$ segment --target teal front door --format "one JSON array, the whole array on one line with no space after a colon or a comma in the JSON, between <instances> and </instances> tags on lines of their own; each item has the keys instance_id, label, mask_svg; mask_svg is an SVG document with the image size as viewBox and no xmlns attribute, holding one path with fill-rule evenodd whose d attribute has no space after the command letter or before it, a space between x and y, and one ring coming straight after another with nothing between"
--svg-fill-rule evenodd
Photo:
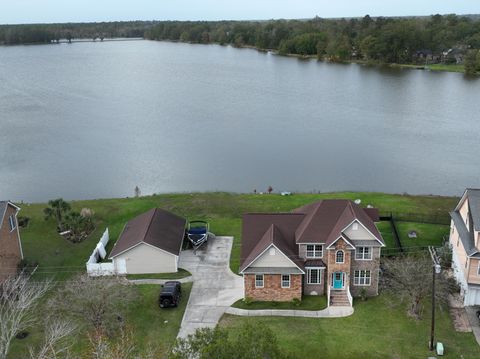
<instances>
[{"instance_id":1,"label":"teal front door","mask_svg":"<svg viewBox=\"0 0 480 359\"><path fill-rule=\"evenodd\" d=\"M342 286L343 278L343 273L341 272L335 272L333 275L333 288L336 289L341 289L343 285Z\"/></svg>"}]
</instances>

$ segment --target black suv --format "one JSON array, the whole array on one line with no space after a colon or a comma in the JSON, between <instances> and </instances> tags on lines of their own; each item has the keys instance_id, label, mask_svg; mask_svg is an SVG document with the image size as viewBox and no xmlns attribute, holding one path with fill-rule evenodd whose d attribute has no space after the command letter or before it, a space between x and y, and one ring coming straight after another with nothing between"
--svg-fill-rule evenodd
<instances>
[{"instance_id":1,"label":"black suv","mask_svg":"<svg viewBox=\"0 0 480 359\"><path fill-rule=\"evenodd\" d=\"M177 281L167 281L163 286L159 296L159 306L162 308L173 307L177 307L180 299L181 293L181 283Z\"/></svg>"}]
</instances>

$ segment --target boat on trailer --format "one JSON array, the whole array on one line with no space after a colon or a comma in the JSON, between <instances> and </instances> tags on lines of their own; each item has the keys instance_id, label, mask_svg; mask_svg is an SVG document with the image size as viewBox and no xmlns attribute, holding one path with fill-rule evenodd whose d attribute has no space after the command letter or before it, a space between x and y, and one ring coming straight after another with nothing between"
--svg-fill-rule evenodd
<instances>
[{"instance_id":1,"label":"boat on trailer","mask_svg":"<svg viewBox=\"0 0 480 359\"><path fill-rule=\"evenodd\" d=\"M209 223L205 221L198 220L194 221L189 221L187 228L187 236L189 240L192 244L194 248L198 248L200 246L204 243L208 241L209 231Z\"/></svg>"}]
</instances>

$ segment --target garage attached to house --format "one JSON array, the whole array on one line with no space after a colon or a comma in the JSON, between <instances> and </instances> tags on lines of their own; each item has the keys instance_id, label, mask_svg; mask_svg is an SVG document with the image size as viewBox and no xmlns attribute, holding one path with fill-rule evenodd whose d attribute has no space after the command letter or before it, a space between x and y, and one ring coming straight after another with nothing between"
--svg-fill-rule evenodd
<instances>
[{"instance_id":1,"label":"garage attached to house","mask_svg":"<svg viewBox=\"0 0 480 359\"><path fill-rule=\"evenodd\" d=\"M127 274L157 273L169 273L178 271L178 261L185 233L186 223L186 219L182 218L162 209L155 208L134 218L126 224L115 245L109 257L114 263L126 268Z\"/></svg>"}]
</instances>

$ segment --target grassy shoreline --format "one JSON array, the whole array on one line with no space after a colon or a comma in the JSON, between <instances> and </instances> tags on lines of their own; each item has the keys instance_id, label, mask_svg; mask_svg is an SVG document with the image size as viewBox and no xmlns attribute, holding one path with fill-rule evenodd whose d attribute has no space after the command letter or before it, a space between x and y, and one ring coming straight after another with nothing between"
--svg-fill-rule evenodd
<instances>
[{"instance_id":1,"label":"grassy shoreline","mask_svg":"<svg viewBox=\"0 0 480 359\"><path fill-rule=\"evenodd\" d=\"M22 242L25 256L28 260L38 262L40 266L38 273L44 276L52 276L56 279L65 279L76 273L85 271L85 263L106 227L110 230L109 249L117 239L126 222L136 216L154 207L159 207L191 220L200 219L209 221L211 231L217 235L234 236L234 241L231 255L230 266L233 272L238 272L240 261L240 243L242 214L249 212L275 212L288 211L320 199L330 198L361 199L363 205L370 204L377 207L384 213L393 212L399 215L414 214L419 217L448 217L448 213L459 199L455 197L433 196L420 196L362 192L344 192L309 194L293 194L292 196L248 194L238 194L222 192L196 193L165 194L133 198L103 199L75 201L71 202L73 209L78 211L85 207L93 209L96 215L96 230L82 243L74 244L67 241L57 234L54 221L44 221L43 209L47 207L45 203L27 204L20 204L21 210L20 214L31 218L28 228L21 230Z\"/></svg>"}]
</instances>

